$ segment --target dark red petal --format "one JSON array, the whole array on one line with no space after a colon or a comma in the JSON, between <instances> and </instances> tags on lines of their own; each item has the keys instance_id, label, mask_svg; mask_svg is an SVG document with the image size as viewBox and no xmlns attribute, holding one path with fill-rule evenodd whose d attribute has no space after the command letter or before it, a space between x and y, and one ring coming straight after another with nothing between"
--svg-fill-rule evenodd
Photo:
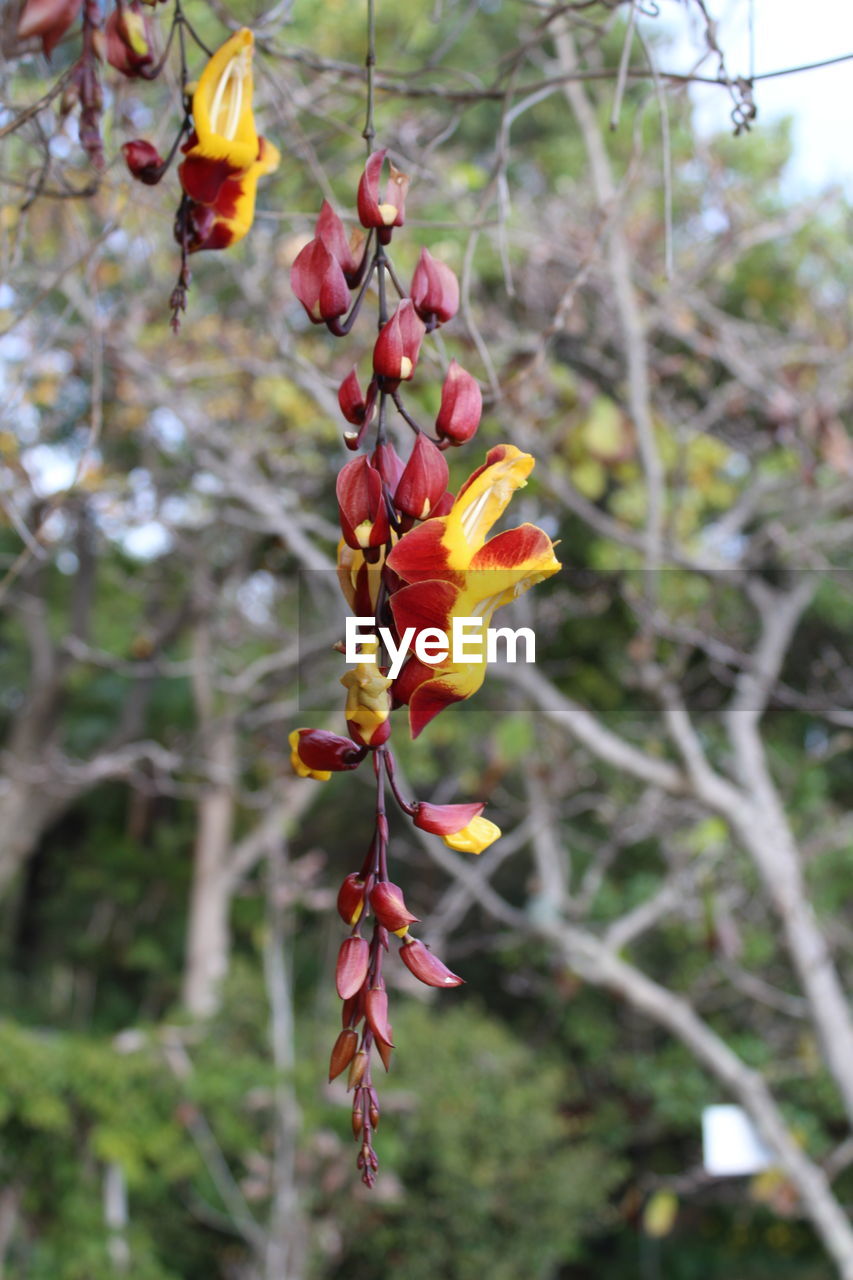
<instances>
[{"instance_id":1,"label":"dark red petal","mask_svg":"<svg viewBox=\"0 0 853 1280\"><path fill-rule=\"evenodd\" d=\"M346 1000L355 995L363 985L367 976L369 964L369 945L365 939L358 937L349 937L341 944L336 969L336 988L340 999Z\"/></svg>"}]
</instances>

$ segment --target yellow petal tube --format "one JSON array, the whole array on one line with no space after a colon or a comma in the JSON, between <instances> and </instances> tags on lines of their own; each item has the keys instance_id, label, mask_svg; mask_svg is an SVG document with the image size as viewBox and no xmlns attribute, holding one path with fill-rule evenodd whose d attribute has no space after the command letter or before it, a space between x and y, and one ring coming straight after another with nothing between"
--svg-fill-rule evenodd
<instances>
[{"instance_id":1,"label":"yellow petal tube","mask_svg":"<svg viewBox=\"0 0 853 1280\"><path fill-rule=\"evenodd\" d=\"M512 445L501 445L489 452L486 465L473 475L460 491L446 520L445 530L441 540L447 550L450 569L467 570L475 553L483 547L488 533L507 507L515 491L526 485L527 478L534 466L534 458Z\"/></svg>"},{"instance_id":2,"label":"yellow petal tube","mask_svg":"<svg viewBox=\"0 0 853 1280\"><path fill-rule=\"evenodd\" d=\"M258 155L258 137L255 127L252 104L253 88L252 61L254 39L252 31L243 27L233 35L211 58L201 76L193 96L192 115L198 141L193 151L208 158L225 161L236 169L250 169Z\"/></svg>"},{"instance_id":3,"label":"yellow petal tube","mask_svg":"<svg viewBox=\"0 0 853 1280\"><path fill-rule=\"evenodd\" d=\"M447 835L442 837L445 844L456 851L474 854L480 854L502 835L500 829L495 823L481 816L472 819L470 823L460 831L452 835Z\"/></svg>"}]
</instances>

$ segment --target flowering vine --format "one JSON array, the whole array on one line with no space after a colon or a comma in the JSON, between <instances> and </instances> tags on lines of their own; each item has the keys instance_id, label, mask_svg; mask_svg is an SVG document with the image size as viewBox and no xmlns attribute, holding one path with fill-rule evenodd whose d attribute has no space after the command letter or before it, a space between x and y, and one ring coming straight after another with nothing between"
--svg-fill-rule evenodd
<instances>
[{"instance_id":1,"label":"flowering vine","mask_svg":"<svg viewBox=\"0 0 853 1280\"><path fill-rule=\"evenodd\" d=\"M168 33L161 43L155 11L164 0L114 0L105 16L100 0L25 0L18 19L17 36L21 42L38 41L47 58L82 15L82 49L66 77L60 105L64 115L78 108L80 144L98 170L105 167L100 125L103 108L102 67L105 62L127 79L154 80L160 75L177 36L183 113L177 133L165 160L149 140L136 138L121 148L130 175L147 186L159 184L179 152L185 157L177 169L182 192L173 228L181 256L178 280L170 299L173 328L178 329L180 313L185 310L191 277L189 257L200 250L222 250L240 241L252 227L258 181L279 167L279 150L256 132L252 105L253 89L252 63L254 35L247 27L236 31L215 53L208 49L188 20L180 0L173 0ZM190 81L188 37L207 55L208 61L194 87Z\"/></svg>"},{"instance_id":2,"label":"flowering vine","mask_svg":"<svg viewBox=\"0 0 853 1280\"><path fill-rule=\"evenodd\" d=\"M430 663L419 640L451 633L454 618L480 619L484 632L496 609L560 568L549 536L529 523L488 538L488 534L534 466L534 459L509 443L496 446L454 496L448 489L447 449L471 441L480 423L483 401L477 380L453 360L443 378L438 416L426 431L405 405L405 387L415 378L425 338L454 317L459 307L459 285L453 270L423 248L407 291L389 255L393 234L404 226L409 177L391 163L386 149L373 150L372 95L368 92L368 158L355 195L359 228L349 237L340 216L324 200L311 238L292 263L291 284L310 321L340 339L350 334L369 297L376 305L377 332L366 386L354 366L340 385L338 399L347 427L343 442L356 456L342 466L335 485L341 531L337 560L340 587L355 617L374 621L362 634L357 662L342 676L348 737L305 726L290 733L291 765L299 776L320 781L370 762L376 780L374 829L359 867L344 878L337 899L338 912L349 931L340 946L335 974L343 1024L330 1053L330 1080L346 1072L362 1181L372 1187L379 1165L373 1142L381 1113L372 1071L377 1058L387 1071L394 1046L384 968L394 937L400 959L414 976L429 987L454 987L463 982L411 930L418 922L390 874L387 796L417 829L439 836L453 850L479 855L501 835L497 825L483 816L484 803L433 804L405 798L398 784L390 742L392 710L406 706L413 738L449 704L471 697L483 682L487 662L482 644L476 659L460 663L446 653ZM387 436L391 413L399 414L415 437L408 458L401 458ZM409 648L401 669L393 678L382 636Z\"/></svg>"}]
</instances>

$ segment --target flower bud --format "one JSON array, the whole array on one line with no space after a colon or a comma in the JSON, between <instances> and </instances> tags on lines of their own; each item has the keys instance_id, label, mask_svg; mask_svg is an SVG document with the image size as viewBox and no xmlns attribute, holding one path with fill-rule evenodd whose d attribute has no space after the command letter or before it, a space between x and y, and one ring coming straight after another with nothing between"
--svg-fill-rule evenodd
<instances>
[{"instance_id":1,"label":"flower bud","mask_svg":"<svg viewBox=\"0 0 853 1280\"><path fill-rule=\"evenodd\" d=\"M349 286L358 274L358 266L341 220L328 202L324 199L315 228L315 238L320 240L339 264L347 280Z\"/></svg>"},{"instance_id":2,"label":"flower bud","mask_svg":"<svg viewBox=\"0 0 853 1280\"><path fill-rule=\"evenodd\" d=\"M379 988L371 988L366 992L365 1003L365 1014L368 1024L376 1039L383 1042L387 1045L393 1047L392 1034L387 1017L388 1000L386 991Z\"/></svg>"},{"instance_id":3,"label":"flower bud","mask_svg":"<svg viewBox=\"0 0 853 1280\"><path fill-rule=\"evenodd\" d=\"M342 268L322 241L316 238L305 245L296 258L291 268L291 285L294 293L305 309L311 322L317 324L335 320L346 313L350 302L350 293Z\"/></svg>"},{"instance_id":4,"label":"flower bud","mask_svg":"<svg viewBox=\"0 0 853 1280\"><path fill-rule=\"evenodd\" d=\"M452 269L444 263L432 257L428 250L423 247L412 279L410 297L418 315L428 326L435 327L448 321L456 314L459 306L459 286L457 278Z\"/></svg>"},{"instance_id":5,"label":"flower bud","mask_svg":"<svg viewBox=\"0 0 853 1280\"><path fill-rule=\"evenodd\" d=\"M351 1121L353 1137L357 1140L360 1138L362 1131L364 1122L363 1107L359 1096L360 1090L356 1090L356 1098L354 1102Z\"/></svg>"},{"instance_id":6,"label":"flower bud","mask_svg":"<svg viewBox=\"0 0 853 1280\"><path fill-rule=\"evenodd\" d=\"M419 940L407 936L401 948L401 958L413 975L426 985L436 987L454 987L462 984L464 980L453 973Z\"/></svg>"},{"instance_id":7,"label":"flower bud","mask_svg":"<svg viewBox=\"0 0 853 1280\"><path fill-rule=\"evenodd\" d=\"M397 885L387 881L379 881L371 891L369 900L372 911L381 925L399 936L403 936L411 923L416 922L419 918L410 913L405 903L402 891Z\"/></svg>"},{"instance_id":8,"label":"flower bud","mask_svg":"<svg viewBox=\"0 0 853 1280\"><path fill-rule=\"evenodd\" d=\"M444 843L450 848L460 852L469 853L477 855L481 853L501 836L501 830L496 824L485 818L477 816L457 833L443 835Z\"/></svg>"},{"instance_id":9,"label":"flower bud","mask_svg":"<svg viewBox=\"0 0 853 1280\"><path fill-rule=\"evenodd\" d=\"M413 817L414 825L424 831L443 836L460 831L481 814L485 806L485 802L474 802L458 804L431 804L427 802L418 802Z\"/></svg>"},{"instance_id":10,"label":"flower bud","mask_svg":"<svg viewBox=\"0 0 853 1280\"><path fill-rule=\"evenodd\" d=\"M330 1082L343 1072L350 1064L356 1051L358 1040L357 1032L350 1028L346 1028L340 1032L331 1053L329 1072L329 1077Z\"/></svg>"},{"instance_id":11,"label":"flower bud","mask_svg":"<svg viewBox=\"0 0 853 1280\"><path fill-rule=\"evenodd\" d=\"M364 549L384 546L389 538L390 526L381 476L370 464L368 459L362 456L344 465L338 476L336 490L341 528L346 543L353 549Z\"/></svg>"},{"instance_id":12,"label":"flower bud","mask_svg":"<svg viewBox=\"0 0 853 1280\"><path fill-rule=\"evenodd\" d=\"M20 13L17 26L17 37L19 41L40 37L44 54L49 58L54 48L80 12L82 0L26 0Z\"/></svg>"},{"instance_id":13,"label":"flower bud","mask_svg":"<svg viewBox=\"0 0 853 1280\"><path fill-rule=\"evenodd\" d=\"M336 988L340 999L346 1000L355 995L361 988L367 976L369 963L369 945L366 940L360 937L347 937L341 945L336 967Z\"/></svg>"},{"instance_id":14,"label":"flower bud","mask_svg":"<svg viewBox=\"0 0 853 1280\"><path fill-rule=\"evenodd\" d=\"M352 873L344 879L337 897L337 910L346 925L351 926L356 924L363 911L365 882L357 873Z\"/></svg>"},{"instance_id":15,"label":"flower bud","mask_svg":"<svg viewBox=\"0 0 853 1280\"><path fill-rule=\"evenodd\" d=\"M377 1103L372 1101L369 1108L369 1118L372 1129L376 1130L378 1127L380 1119L380 1110Z\"/></svg>"},{"instance_id":16,"label":"flower bud","mask_svg":"<svg viewBox=\"0 0 853 1280\"><path fill-rule=\"evenodd\" d=\"M404 470L404 464L391 443L384 442L376 447L371 458L372 465L379 472L388 491L393 494L396 489Z\"/></svg>"},{"instance_id":17,"label":"flower bud","mask_svg":"<svg viewBox=\"0 0 853 1280\"><path fill-rule=\"evenodd\" d=\"M358 186L357 203L359 218L365 228L379 228L379 240L387 245L391 236L391 228L403 225L405 213L405 200L410 180L408 176L390 164L390 175L386 189L384 202L379 200L380 175L386 154L384 149L374 153L368 160Z\"/></svg>"},{"instance_id":18,"label":"flower bud","mask_svg":"<svg viewBox=\"0 0 853 1280\"><path fill-rule=\"evenodd\" d=\"M376 1038L375 1041L376 1048L384 1067L387 1072L390 1068L391 1059L393 1050L392 1044L380 1038ZM391 1029L389 1024L388 1029L389 1036L391 1033Z\"/></svg>"},{"instance_id":19,"label":"flower bud","mask_svg":"<svg viewBox=\"0 0 853 1280\"><path fill-rule=\"evenodd\" d=\"M141 139L136 139L124 144L121 149L129 172L137 180L147 185L156 185L163 175L163 160L156 148L148 141Z\"/></svg>"},{"instance_id":20,"label":"flower bud","mask_svg":"<svg viewBox=\"0 0 853 1280\"><path fill-rule=\"evenodd\" d=\"M112 11L106 21L104 28L107 61L117 70L129 78L144 76L148 68L152 67L156 60L152 19L141 11L139 0L130 0Z\"/></svg>"},{"instance_id":21,"label":"flower bud","mask_svg":"<svg viewBox=\"0 0 853 1280\"><path fill-rule=\"evenodd\" d=\"M448 464L442 453L424 434L419 433L403 473L394 493L394 505L403 514L419 520L425 520L430 516L434 507L443 497L447 489L449 474Z\"/></svg>"},{"instance_id":22,"label":"flower bud","mask_svg":"<svg viewBox=\"0 0 853 1280\"><path fill-rule=\"evenodd\" d=\"M455 446L470 440L477 431L482 413L482 393L476 380L453 359L450 365L442 387L441 403L436 423L436 432L440 438L449 440Z\"/></svg>"},{"instance_id":23,"label":"flower bud","mask_svg":"<svg viewBox=\"0 0 853 1280\"><path fill-rule=\"evenodd\" d=\"M310 728L300 728L291 732L288 739L291 750L290 764L297 776L324 781L328 780L332 772L346 771L356 768L364 757L364 752L349 739L326 731Z\"/></svg>"},{"instance_id":24,"label":"flower bud","mask_svg":"<svg viewBox=\"0 0 853 1280\"><path fill-rule=\"evenodd\" d=\"M369 422L373 415L376 400L377 386L375 379L371 380L366 395L362 394L355 366L341 384L338 391L338 399L341 410L346 421L352 425L362 427Z\"/></svg>"},{"instance_id":25,"label":"flower bud","mask_svg":"<svg viewBox=\"0 0 853 1280\"><path fill-rule=\"evenodd\" d=\"M363 1050L359 1050L354 1056L350 1064L347 1083L347 1090L350 1091L360 1085L366 1071L368 1064L368 1054Z\"/></svg>"},{"instance_id":26,"label":"flower bud","mask_svg":"<svg viewBox=\"0 0 853 1280\"><path fill-rule=\"evenodd\" d=\"M364 1016L363 1006L364 1002L364 991L358 990L355 995L343 1001L341 1012L341 1023L344 1028L357 1026Z\"/></svg>"},{"instance_id":27,"label":"flower bud","mask_svg":"<svg viewBox=\"0 0 853 1280\"><path fill-rule=\"evenodd\" d=\"M416 366L421 343L425 333L425 326L416 314L410 300L406 299L401 302L388 322L382 329L374 346L373 365L375 373L393 383L408 380L412 377Z\"/></svg>"}]
</instances>

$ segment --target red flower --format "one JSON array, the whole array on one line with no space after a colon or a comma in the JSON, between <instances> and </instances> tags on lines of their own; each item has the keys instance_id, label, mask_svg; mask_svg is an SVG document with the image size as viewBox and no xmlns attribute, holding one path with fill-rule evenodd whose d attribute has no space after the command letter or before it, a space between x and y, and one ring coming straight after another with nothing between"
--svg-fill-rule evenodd
<instances>
[{"instance_id":1,"label":"red flower","mask_svg":"<svg viewBox=\"0 0 853 1280\"><path fill-rule=\"evenodd\" d=\"M360 937L348 937L341 945L336 967L336 988L340 999L346 1000L355 995L363 985L368 973L370 950L368 942Z\"/></svg>"},{"instance_id":2,"label":"red flower","mask_svg":"<svg viewBox=\"0 0 853 1280\"><path fill-rule=\"evenodd\" d=\"M379 240L387 244L391 236L391 228L403 225L405 213L405 200L410 180L407 175L396 169L394 165L390 163L390 174L383 203L379 199L380 175L386 153L384 149L374 153L368 160L358 186L357 203L359 218L364 228L379 228Z\"/></svg>"},{"instance_id":3,"label":"red flower","mask_svg":"<svg viewBox=\"0 0 853 1280\"><path fill-rule=\"evenodd\" d=\"M350 300L350 293L342 267L321 239L314 238L300 251L291 268L291 283L294 293L302 304L312 323L318 324L337 319L348 311Z\"/></svg>"},{"instance_id":4,"label":"red flower","mask_svg":"<svg viewBox=\"0 0 853 1280\"><path fill-rule=\"evenodd\" d=\"M416 366L421 343L425 333L425 326L415 313L411 300L407 299L400 303L390 320L382 329L374 347L373 364L375 373L394 384L412 377Z\"/></svg>"},{"instance_id":5,"label":"red flower","mask_svg":"<svg viewBox=\"0 0 853 1280\"><path fill-rule=\"evenodd\" d=\"M157 57L154 46L154 27L150 16L144 13L138 0L131 0L113 10L107 19L104 29L107 61L122 74L130 78L142 77L155 63Z\"/></svg>"},{"instance_id":6,"label":"red flower","mask_svg":"<svg viewBox=\"0 0 853 1280\"><path fill-rule=\"evenodd\" d=\"M430 833L443 836L455 834L467 826L473 819L481 814L485 806L485 802L475 802L458 804L436 805L421 801L417 805L413 820L415 826Z\"/></svg>"},{"instance_id":7,"label":"red flower","mask_svg":"<svg viewBox=\"0 0 853 1280\"><path fill-rule=\"evenodd\" d=\"M17 37L20 41L40 37L44 54L49 57L55 47L80 12L82 0L26 0L18 20Z\"/></svg>"},{"instance_id":8,"label":"red flower","mask_svg":"<svg viewBox=\"0 0 853 1280\"><path fill-rule=\"evenodd\" d=\"M448 464L442 452L423 434L419 434L394 493L394 505L401 513L417 520L426 520L446 492L449 475Z\"/></svg>"},{"instance_id":9,"label":"red flower","mask_svg":"<svg viewBox=\"0 0 853 1280\"><path fill-rule=\"evenodd\" d=\"M411 923L417 922L418 918L409 911L405 904L402 891L398 886L388 881L379 881L370 893L370 906L380 924L393 933L403 936Z\"/></svg>"},{"instance_id":10,"label":"red flower","mask_svg":"<svg viewBox=\"0 0 853 1280\"><path fill-rule=\"evenodd\" d=\"M147 185L155 185L160 181L163 175L163 160L156 148L148 141L141 139L136 139L122 145L122 151L129 171L134 178Z\"/></svg>"},{"instance_id":11,"label":"red flower","mask_svg":"<svg viewBox=\"0 0 853 1280\"><path fill-rule=\"evenodd\" d=\"M359 266L355 258L350 241L347 237L342 221L329 204L324 199L315 228L315 238L321 241L339 264L349 284L353 283L358 274Z\"/></svg>"},{"instance_id":12,"label":"red flower","mask_svg":"<svg viewBox=\"0 0 853 1280\"><path fill-rule=\"evenodd\" d=\"M417 313L426 324L435 327L448 321L456 314L459 306L459 285L455 273L444 263L433 258L427 249L423 247L412 279L410 296Z\"/></svg>"},{"instance_id":13,"label":"red flower","mask_svg":"<svg viewBox=\"0 0 853 1280\"><path fill-rule=\"evenodd\" d=\"M338 392L338 399L341 410L346 421L352 425L362 427L369 422L375 405L377 388L374 379L368 386L366 395L362 393L355 366L341 383Z\"/></svg>"},{"instance_id":14,"label":"red flower","mask_svg":"<svg viewBox=\"0 0 853 1280\"><path fill-rule=\"evenodd\" d=\"M462 984L464 980L453 972L420 941L410 937L405 937L400 952L403 961L416 978L426 985L436 987L454 987Z\"/></svg>"},{"instance_id":15,"label":"red flower","mask_svg":"<svg viewBox=\"0 0 853 1280\"><path fill-rule=\"evenodd\" d=\"M362 456L345 465L338 476L336 490L341 528L345 540L352 549L364 549L384 546L389 536L389 522L381 476L371 465L368 459Z\"/></svg>"},{"instance_id":16,"label":"red flower","mask_svg":"<svg viewBox=\"0 0 853 1280\"><path fill-rule=\"evenodd\" d=\"M328 780L332 772L347 771L356 768L365 755L364 750L357 747L350 739L322 730L310 728L300 728L291 732L289 736L291 751L290 764L299 777L312 777L318 780Z\"/></svg>"},{"instance_id":17,"label":"red flower","mask_svg":"<svg viewBox=\"0 0 853 1280\"><path fill-rule=\"evenodd\" d=\"M440 438L449 440L453 445L459 445L471 439L478 429L482 411L482 394L477 380L453 359L450 365L442 387L440 411L436 420L436 432Z\"/></svg>"}]
</instances>

